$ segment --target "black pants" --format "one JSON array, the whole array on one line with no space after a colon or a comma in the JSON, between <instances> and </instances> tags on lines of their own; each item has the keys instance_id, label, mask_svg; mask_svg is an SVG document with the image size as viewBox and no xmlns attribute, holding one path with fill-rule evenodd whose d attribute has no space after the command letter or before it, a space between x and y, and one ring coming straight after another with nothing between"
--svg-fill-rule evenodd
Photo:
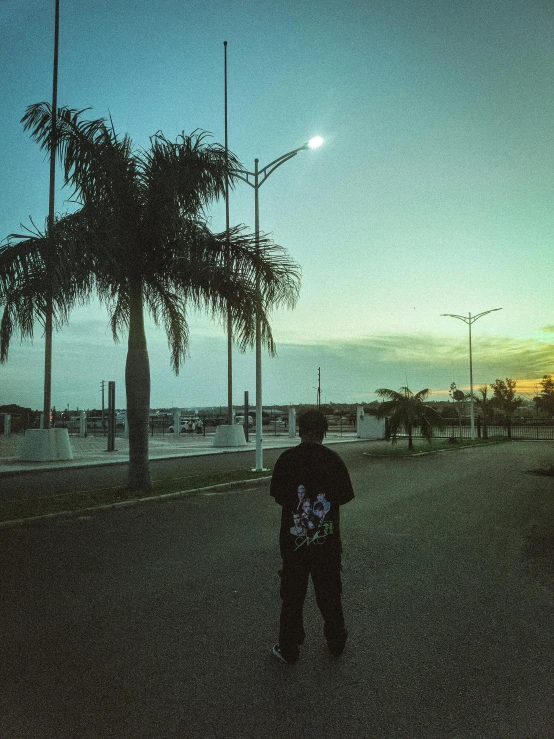
<instances>
[{"instance_id":1,"label":"black pants","mask_svg":"<svg viewBox=\"0 0 554 739\"><path fill-rule=\"evenodd\" d=\"M342 590L340 557L334 557L331 561L324 559L311 558L298 562L283 561L281 588L282 607L280 621L279 644L284 657L289 660L297 660L299 653L299 646L303 643L305 634L303 624L303 608L310 574L314 586L316 602L324 620L324 635L331 650L341 651L346 641L347 635L342 608L341 597Z\"/></svg>"}]
</instances>

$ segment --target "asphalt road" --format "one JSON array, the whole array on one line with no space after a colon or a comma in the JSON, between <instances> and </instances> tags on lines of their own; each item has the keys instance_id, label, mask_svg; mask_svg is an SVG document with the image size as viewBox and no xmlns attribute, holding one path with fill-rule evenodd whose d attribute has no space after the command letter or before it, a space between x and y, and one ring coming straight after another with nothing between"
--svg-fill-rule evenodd
<instances>
[{"instance_id":1,"label":"asphalt road","mask_svg":"<svg viewBox=\"0 0 554 739\"><path fill-rule=\"evenodd\" d=\"M363 458L359 444L336 447L351 471L357 498L343 509L345 611L351 636L345 654L336 661L327 652L320 619L310 591L306 607L306 639L300 662L290 667L270 656L278 626L278 508L269 497L267 482L249 490L195 496L0 532L1 589L0 692L0 735L4 739L173 739L389 739L552 739L554 735L554 589L531 557L530 532L554 519L554 480L525 474L525 470L552 461L552 443L516 443L401 460Z\"/></svg>"}]
</instances>

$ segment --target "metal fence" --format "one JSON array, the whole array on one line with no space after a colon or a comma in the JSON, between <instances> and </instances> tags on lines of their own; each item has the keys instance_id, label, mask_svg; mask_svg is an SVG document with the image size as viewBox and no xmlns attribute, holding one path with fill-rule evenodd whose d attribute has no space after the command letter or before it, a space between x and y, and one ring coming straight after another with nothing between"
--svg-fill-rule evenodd
<instances>
[{"instance_id":1,"label":"metal fence","mask_svg":"<svg viewBox=\"0 0 554 739\"><path fill-rule=\"evenodd\" d=\"M554 440L554 423L550 421L527 419L519 419L511 423L511 438L525 440ZM460 424L456 421L451 422L446 421L443 429L433 429L433 437L438 438L448 438L453 437L467 439L471 439L471 426L467 423ZM508 438L508 429L506 424L488 424L486 430L487 438L499 437ZM483 425L476 423L475 427L476 435L480 438L485 437L485 429ZM422 438L419 429L414 429L411 435L415 438ZM406 432L403 427L397 436L407 436Z\"/></svg>"}]
</instances>

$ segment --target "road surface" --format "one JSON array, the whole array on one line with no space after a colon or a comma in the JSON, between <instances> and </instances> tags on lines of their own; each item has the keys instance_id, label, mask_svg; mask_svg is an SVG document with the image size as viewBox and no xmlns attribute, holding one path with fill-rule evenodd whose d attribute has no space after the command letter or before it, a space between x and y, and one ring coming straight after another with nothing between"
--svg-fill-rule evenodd
<instances>
[{"instance_id":1,"label":"road surface","mask_svg":"<svg viewBox=\"0 0 554 739\"><path fill-rule=\"evenodd\" d=\"M357 497L343 509L345 611L351 636L344 655L336 661L327 652L320 619L310 588L306 608L306 641L298 664L288 667L270 655L278 625L278 508L268 496L268 483L246 490L198 496L1 531L0 735L5 739L173 739L445 739L549 739L554 736L554 590L537 557L536 536L554 517L554 480L524 472L552 460L551 444L522 442L397 460L364 458L358 443L337 448L351 471Z\"/></svg>"}]
</instances>

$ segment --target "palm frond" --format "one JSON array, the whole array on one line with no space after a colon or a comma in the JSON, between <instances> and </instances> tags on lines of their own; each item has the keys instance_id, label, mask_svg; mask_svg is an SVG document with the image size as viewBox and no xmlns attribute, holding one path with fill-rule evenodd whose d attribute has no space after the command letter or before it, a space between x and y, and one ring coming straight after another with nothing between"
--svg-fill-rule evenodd
<instances>
[{"instance_id":1,"label":"palm frond","mask_svg":"<svg viewBox=\"0 0 554 739\"><path fill-rule=\"evenodd\" d=\"M181 363L186 360L189 340L189 329L186 317L186 302L183 297L172 289L169 280L159 279L146 281L144 287L144 295L145 305L156 325L162 324L166 334L170 351L171 366L174 372L178 374Z\"/></svg>"},{"instance_id":2,"label":"palm frond","mask_svg":"<svg viewBox=\"0 0 554 739\"><path fill-rule=\"evenodd\" d=\"M53 326L58 330L68 321L71 310L77 305L88 302L94 287L94 274L82 248L87 239L87 228L78 213L57 218L51 230L41 233L37 230L35 235L29 237L13 234L8 237L8 243L0 248L0 305L3 309L0 345L0 362L7 361L11 336L14 331L19 331L22 340L33 338L34 323L45 324L47 310L52 310Z\"/></svg>"},{"instance_id":3,"label":"palm frond","mask_svg":"<svg viewBox=\"0 0 554 739\"><path fill-rule=\"evenodd\" d=\"M419 401L423 401L424 400L428 397L430 390L427 388L418 392L413 396L415 400Z\"/></svg>"},{"instance_id":4,"label":"palm frond","mask_svg":"<svg viewBox=\"0 0 554 739\"><path fill-rule=\"evenodd\" d=\"M262 298L259 308L261 318L263 339L271 353L275 350L269 322L269 314L272 309L284 305L291 307L296 303L300 284L298 267L288 256L285 250L262 237L260 249L255 248L253 236L245 233L242 227L232 229L228 239L226 233L212 234L207 227L195 225L194 229L187 229L182 251L176 259L176 267L171 278L179 289L195 307L207 310L214 319L224 319L230 313L234 326L235 335L239 348L243 349L253 341L255 333L255 315L259 289Z\"/></svg>"},{"instance_id":5,"label":"palm frond","mask_svg":"<svg viewBox=\"0 0 554 739\"><path fill-rule=\"evenodd\" d=\"M56 147L59 158L63 165L65 183L73 188L72 197L78 194L83 204L103 203L104 207L109 203L114 216L122 206L133 207L138 198L135 160L133 156L132 143L129 137L118 138L112 127L107 127L105 118L82 120L81 115L88 109L76 110L63 107L58 109L56 120ZM51 106L47 103L39 103L28 107L22 120L25 130L30 130L32 136L42 148L50 151L53 143Z\"/></svg>"},{"instance_id":6,"label":"palm frond","mask_svg":"<svg viewBox=\"0 0 554 739\"><path fill-rule=\"evenodd\" d=\"M379 397L387 398L392 401L401 401L404 397L404 395L394 390L385 388L375 390L375 394Z\"/></svg>"},{"instance_id":7,"label":"palm frond","mask_svg":"<svg viewBox=\"0 0 554 739\"><path fill-rule=\"evenodd\" d=\"M138 174L147 193L151 217L155 215L157 209L161 207L164 211L176 204L183 214L197 216L204 211L207 205L225 194L225 188L227 179L232 187L235 170L241 167L240 163L234 155L219 144L206 144L205 140L211 134L197 130L188 135L181 134L175 142L170 141L160 132L151 137L149 150L140 153Z\"/></svg>"}]
</instances>

